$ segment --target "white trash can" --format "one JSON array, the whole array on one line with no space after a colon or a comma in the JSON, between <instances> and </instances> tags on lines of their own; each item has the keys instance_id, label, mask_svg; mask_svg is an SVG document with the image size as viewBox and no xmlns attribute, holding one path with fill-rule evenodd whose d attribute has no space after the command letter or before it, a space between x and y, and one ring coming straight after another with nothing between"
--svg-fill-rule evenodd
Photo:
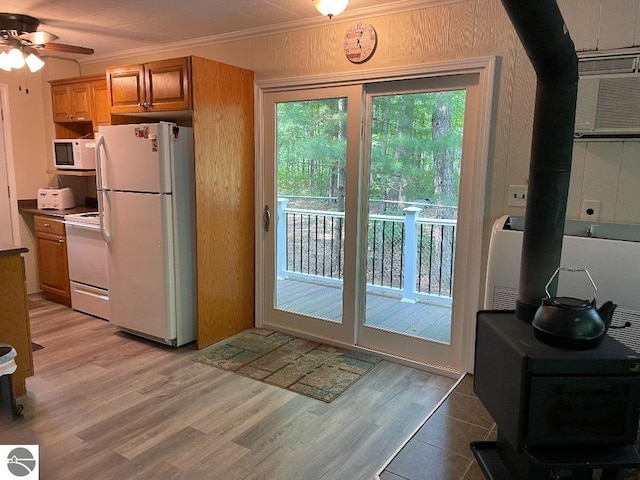
<instances>
[{"instance_id":1,"label":"white trash can","mask_svg":"<svg viewBox=\"0 0 640 480\"><path fill-rule=\"evenodd\" d=\"M12 375L16 370L17 366L15 362L15 358L17 354L16 350L12 346L5 344L0 344L0 414L13 420L22 417L21 413L22 409L22 405L16 405L15 395L13 386Z\"/></svg>"}]
</instances>

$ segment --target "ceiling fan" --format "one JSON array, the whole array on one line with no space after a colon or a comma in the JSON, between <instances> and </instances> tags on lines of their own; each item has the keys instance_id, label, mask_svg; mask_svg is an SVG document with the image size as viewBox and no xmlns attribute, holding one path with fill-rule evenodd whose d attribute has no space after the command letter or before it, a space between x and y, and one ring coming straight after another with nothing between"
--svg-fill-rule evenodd
<instances>
[{"instance_id":1,"label":"ceiling fan","mask_svg":"<svg viewBox=\"0 0 640 480\"><path fill-rule=\"evenodd\" d=\"M90 48L54 43L59 37L49 32L37 30L41 22L37 19L28 15L7 13L0 13L0 48L4 47L13 49L17 49L27 54L34 53L34 49L54 52L78 54L93 54L94 50Z\"/></svg>"}]
</instances>

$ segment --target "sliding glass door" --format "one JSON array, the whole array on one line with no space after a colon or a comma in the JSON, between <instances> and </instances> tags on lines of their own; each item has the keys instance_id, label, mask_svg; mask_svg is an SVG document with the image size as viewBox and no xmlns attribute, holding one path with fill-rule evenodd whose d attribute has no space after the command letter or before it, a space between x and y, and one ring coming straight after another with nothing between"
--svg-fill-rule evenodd
<instances>
[{"instance_id":1,"label":"sliding glass door","mask_svg":"<svg viewBox=\"0 0 640 480\"><path fill-rule=\"evenodd\" d=\"M265 327L363 348L456 371L461 371L463 307L456 307L458 272L469 258L457 240L460 231L469 230L458 207L466 168L475 152L478 74L362 84L343 87L298 89L263 94L263 220L262 309ZM467 167L467 178L475 169Z\"/></svg>"},{"instance_id":2,"label":"sliding glass door","mask_svg":"<svg viewBox=\"0 0 640 480\"><path fill-rule=\"evenodd\" d=\"M366 87L364 155L364 204L367 214L362 220L366 278L364 289L365 306L358 332L358 345L400 356L441 365L456 365L460 356L460 330L453 315L459 194L468 90L478 81L472 75L452 78L436 78L374 84Z\"/></svg>"},{"instance_id":3,"label":"sliding glass door","mask_svg":"<svg viewBox=\"0 0 640 480\"><path fill-rule=\"evenodd\" d=\"M265 96L265 107L270 121L265 122L265 144L267 151L264 188L266 201L264 207L265 221L271 224L265 234L267 275L265 283L266 323L301 333L319 335L349 343L353 341L355 300L354 285L359 151L360 88L348 87L270 94Z\"/></svg>"}]
</instances>

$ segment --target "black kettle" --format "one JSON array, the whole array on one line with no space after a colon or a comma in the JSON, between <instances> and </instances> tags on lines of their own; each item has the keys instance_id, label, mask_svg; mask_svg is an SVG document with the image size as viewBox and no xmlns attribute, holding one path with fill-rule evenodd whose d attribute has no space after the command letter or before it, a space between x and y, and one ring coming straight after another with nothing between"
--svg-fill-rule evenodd
<instances>
[{"instance_id":1,"label":"black kettle","mask_svg":"<svg viewBox=\"0 0 640 480\"><path fill-rule=\"evenodd\" d=\"M535 337L542 342L558 347L576 350L584 350L596 348L602 341L607 332L617 305L610 301L604 302L600 308L596 309L595 295L597 292L597 288L587 269L572 267L558 267L545 287L546 297L536 312L532 323ZM594 289L593 299L585 300L569 297L551 297L548 290L549 286L561 270L576 272L582 271L587 275Z\"/></svg>"}]
</instances>

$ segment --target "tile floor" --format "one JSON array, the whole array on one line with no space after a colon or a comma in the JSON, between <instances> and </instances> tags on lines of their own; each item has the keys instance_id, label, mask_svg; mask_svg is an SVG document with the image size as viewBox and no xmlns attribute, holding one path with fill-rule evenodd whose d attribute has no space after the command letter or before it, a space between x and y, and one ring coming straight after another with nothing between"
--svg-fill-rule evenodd
<instances>
[{"instance_id":1,"label":"tile floor","mask_svg":"<svg viewBox=\"0 0 640 480\"><path fill-rule=\"evenodd\" d=\"M497 432L495 423L473 392L473 376L467 374L453 392L387 466L380 476L380 480L486 480L475 460L469 446L470 442L484 440L495 440Z\"/></svg>"}]
</instances>

